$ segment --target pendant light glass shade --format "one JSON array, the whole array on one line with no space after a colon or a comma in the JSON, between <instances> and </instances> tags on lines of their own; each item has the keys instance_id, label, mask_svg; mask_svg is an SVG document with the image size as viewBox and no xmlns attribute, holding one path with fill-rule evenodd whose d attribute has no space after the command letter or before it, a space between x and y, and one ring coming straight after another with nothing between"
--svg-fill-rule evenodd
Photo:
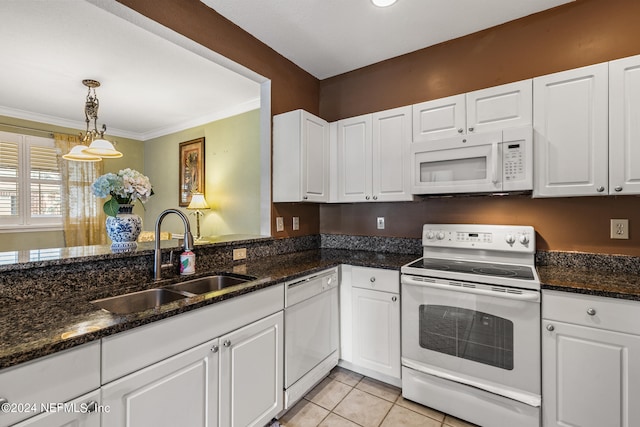
<instances>
[{"instance_id":1,"label":"pendant light glass shade","mask_svg":"<svg viewBox=\"0 0 640 427\"><path fill-rule=\"evenodd\" d=\"M77 145L72 148L69 153L62 156L65 160L84 162L98 162L102 160L102 157L87 153L85 151L88 147L81 145Z\"/></svg>"},{"instance_id":2,"label":"pendant light glass shade","mask_svg":"<svg viewBox=\"0 0 640 427\"><path fill-rule=\"evenodd\" d=\"M84 149L84 153L105 158L119 158L123 156L123 154L115 149L112 143L104 139L96 139L91 142L89 147Z\"/></svg>"},{"instance_id":3,"label":"pendant light glass shade","mask_svg":"<svg viewBox=\"0 0 640 427\"><path fill-rule=\"evenodd\" d=\"M380 7L387 7L392 5L398 0L371 0L374 5Z\"/></svg>"}]
</instances>

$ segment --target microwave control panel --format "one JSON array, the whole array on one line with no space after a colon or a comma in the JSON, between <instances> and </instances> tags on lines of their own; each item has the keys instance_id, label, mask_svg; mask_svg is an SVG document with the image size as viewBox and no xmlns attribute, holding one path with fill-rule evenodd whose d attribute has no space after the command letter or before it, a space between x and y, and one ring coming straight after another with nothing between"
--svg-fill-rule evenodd
<instances>
[{"instance_id":1,"label":"microwave control panel","mask_svg":"<svg viewBox=\"0 0 640 427\"><path fill-rule=\"evenodd\" d=\"M525 154L524 145L519 143L507 143L503 145L503 172L504 182L518 181L525 179Z\"/></svg>"}]
</instances>

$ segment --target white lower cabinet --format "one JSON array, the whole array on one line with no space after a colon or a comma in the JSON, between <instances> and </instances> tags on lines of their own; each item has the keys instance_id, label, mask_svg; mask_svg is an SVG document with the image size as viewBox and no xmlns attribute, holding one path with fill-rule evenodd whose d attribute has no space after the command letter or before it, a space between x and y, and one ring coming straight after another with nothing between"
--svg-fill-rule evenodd
<instances>
[{"instance_id":1,"label":"white lower cabinet","mask_svg":"<svg viewBox=\"0 0 640 427\"><path fill-rule=\"evenodd\" d=\"M640 364L640 332L637 320L640 315L640 303L636 302L550 291L543 291L542 354L543 426L548 427L578 426L583 427L631 427L640 425Z\"/></svg>"},{"instance_id":2,"label":"white lower cabinet","mask_svg":"<svg viewBox=\"0 0 640 427\"><path fill-rule=\"evenodd\" d=\"M283 406L283 335L283 313L280 312L219 338L221 345L220 360L220 426L230 427L263 426L280 412Z\"/></svg>"},{"instance_id":3,"label":"white lower cabinet","mask_svg":"<svg viewBox=\"0 0 640 427\"><path fill-rule=\"evenodd\" d=\"M0 427L17 425L24 426L52 427L65 425L82 426L95 426L100 424L100 417L95 412L99 403L100 371L100 343L93 342L18 365L0 371L0 402L4 404L0 416Z\"/></svg>"},{"instance_id":4,"label":"white lower cabinet","mask_svg":"<svg viewBox=\"0 0 640 427\"><path fill-rule=\"evenodd\" d=\"M370 369L395 378L400 378L400 341L399 337L400 325L400 306L398 294L370 290L366 289L354 288L352 292L353 316L353 358L354 364Z\"/></svg>"},{"instance_id":5,"label":"white lower cabinet","mask_svg":"<svg viewBox=\"0 0 640 427\"><path fill-rule=\"evenodd\" d=\"M283 323L284 285L276 285L267 288L105 338L102 343L102 405L110 410L102 412L102 427L144 427L148 426L231 427L263 426L283 409Z\"/></svg>"},{"instance_id":6,"label":"white lower cabinet","mask_svg":"<svg viewBox=\"0 0 640 427\"><path fill-rule=\"evenodd\" d=\"M400 310L399 271L343 265L340 296L341 310L341 365L347 368L381 381L400 386L401 368L400 345Z\"/></svg>"},{"instance_id":7,"label":"white lower cabinet","mask_svg":"<svg viewBox=\"0 0 640 427\"><path fill-rule=\"evenodd\" d=\"M100 390L96 390L66 403L48 402L48 412L46 412L15 425L14 427L101 427L100 415L97 413L102 410L100 403Z\"/></svg>"},{"instance_id":8,"label":"white lower cabinet","mask_svg":"<svg viewBox=\"0 0 640 427\"><path fill-rule=\"evenodd\" d=\"M102 414L102 422L104 426L146 426L169 427L181 425L197 427L214 427L218 425L218 366L219 348L217 339L203 344L124 377L102 387L102 403L111 410Z\"/></svg>"}]
</instances>

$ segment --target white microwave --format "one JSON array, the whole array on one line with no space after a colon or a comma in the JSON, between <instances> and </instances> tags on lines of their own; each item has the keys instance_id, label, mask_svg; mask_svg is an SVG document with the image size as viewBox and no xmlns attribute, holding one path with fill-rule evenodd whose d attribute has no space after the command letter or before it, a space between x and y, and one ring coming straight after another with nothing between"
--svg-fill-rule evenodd
<instances>
[{"instance_id":1,"label":"white microwave","mask_svg":"<svg viewBox=\"0 0 640 427\"><path fill-rule=\"evenodd\" d=\"M530 126L485 133L466 135L433 141L415 142L411 144L412 178L412 194L492 193L533 190L532 160L533 156L532 137L533 132Z\"/></svg>"}]
</instances>

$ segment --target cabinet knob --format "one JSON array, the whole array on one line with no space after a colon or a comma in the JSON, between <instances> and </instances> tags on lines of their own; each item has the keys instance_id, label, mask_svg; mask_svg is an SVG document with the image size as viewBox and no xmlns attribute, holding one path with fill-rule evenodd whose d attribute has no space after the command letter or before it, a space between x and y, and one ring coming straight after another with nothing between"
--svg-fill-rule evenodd
<instances>
[{"instance_id":1,"label":"cabinet knob","mask_svg":"<svg viewBox=\"0 0 640 427\"><path fill-rule=\"evenodd\" d=\"M302 199L307 200L308 198L308 196L306 195L302 197L304 198Z\"/></svg>"},{"instance_id":2,"label":"cabinet knob","mask_svg":"<svg viewBox=\"0 0 640 427\"><path fill-rule=\"evenodd\" d=\"M370 196L367 195L365 198L366 200L370 200Z\"/></svg>"},{"instance_id":3,"label":"cabinet knob","mask_svg":"<svg viewBox=\"0 0 640 427\"><path fill-rule=\"evenodd\" d=\"M474 127L469 127L468 130L469 132L473 132L474 131Z\"/></svg>"},{"instance_id":4,"label":"cabinet knob","mask_svg":"<svg viewBox=\"0 0 640 427\"><path fill-rule=\"evenodd\" d=\"M211 352L213 353L217 353L219 351L219 347L218 345L214 345L213 347L212 345Z\"/></svg>"},{"instance_id":5,"label":"cabinet knob","mask_svg":"<svg viewBox=\"0 0 640 427\"><path fill-rule=\"evenodd\" d=\"M225 340L223 344L225 348L226 347L230 347L231 343L230 340Z\"/></svg>"},{"instance_id":6,"label":"cabinet knob","mask_svg":"<svg viewBox=\"0 0 640 427\"><path fill-rule=\"evenodd\" d=\"M374 195L373 198L375 200L379 199L378 198L378 197Z\"/></svg>"},{"instance_id":7,"label":"cabinet knob","mask_svg":"<svg viewBox=\"0 0 640 427\"><path fill-rule=\"evenodd\" d=\"M596 189L598 193L599 192L604 192L605 188L602 186L601 186Z\"/></svg>"},{"instance_id":8,"label":"cabinet knob","mask_svg":"<svg viewBox=\"0 0 640 427\"><path fill-rule=\"evenodd\" d=\"M458 133L462 134L464 130L461 128L459 128L458 131Z\"/></svg>"},{"instance_id":9,"label":"cabinet knob","mask_svg":"<svg viewBox=\"0 0 640 427\"><path fill-rule=\"evenodd\" d=\"M462 142L465 143L467 142L467 139L463 139Z\"/></svg>"},{"instance_id":10,"label":"cabinet knob","mask_svg":"<svg viewBox=\"0 0 640 427\"><path fill-rule=\"evenodd\" d=\"M393 302L396 302L397 301L397 297L395 296L393 296L392 299Z\"/></svg>"},{"instance_id":11,"label":"cabinet knob","mask_svg":"<svg viewBox=\"0 0 640 427\"><path fill-rule=\"evenodd\" d=\"M546 326L546 329L549 331L554 331L555 327L551 324L550 324Z\"/></svg>"},{"instance_id":12,"label":"cabinet knob","mask_svg":"<svg viewBox=\"0 0 640 427\"><path fill-rule=\"evenodd\" d=\"M98 403L94 400L91 401L86 404L86 408L87 412L92 413L97 411L98 407Z\"/></svg>"},{"instance_id":13,"label":"cabinet knob","mask_svg":"<svg viewBox=\"0 0 640 427\"><path fill-rule=\"evenodd\" d=\"M621 192L623 188L622 186L617 186L613 189L617 192Z\"/></svg>"},{"instance_id":14,"label":"cabinet knob","mask_svg":"<svg viewBox=\"0 0 640 427\"><path fill-rule=\"evenodd\" d=\"M373 283L377 280L376 279L375 277L371 277L370 280L371 283Z\"/></svg>"},{"instance_id":15,"label":"cabinet knob","mask_svg":"<svg viewBox=\"0 0 640 427\"><path fill-rule=\"evenodd\" d=\"M591 316L597 315L596 314L596 310L593 308L588 308L587 310L587 314Z\"/></svg>"}]
</instances>

